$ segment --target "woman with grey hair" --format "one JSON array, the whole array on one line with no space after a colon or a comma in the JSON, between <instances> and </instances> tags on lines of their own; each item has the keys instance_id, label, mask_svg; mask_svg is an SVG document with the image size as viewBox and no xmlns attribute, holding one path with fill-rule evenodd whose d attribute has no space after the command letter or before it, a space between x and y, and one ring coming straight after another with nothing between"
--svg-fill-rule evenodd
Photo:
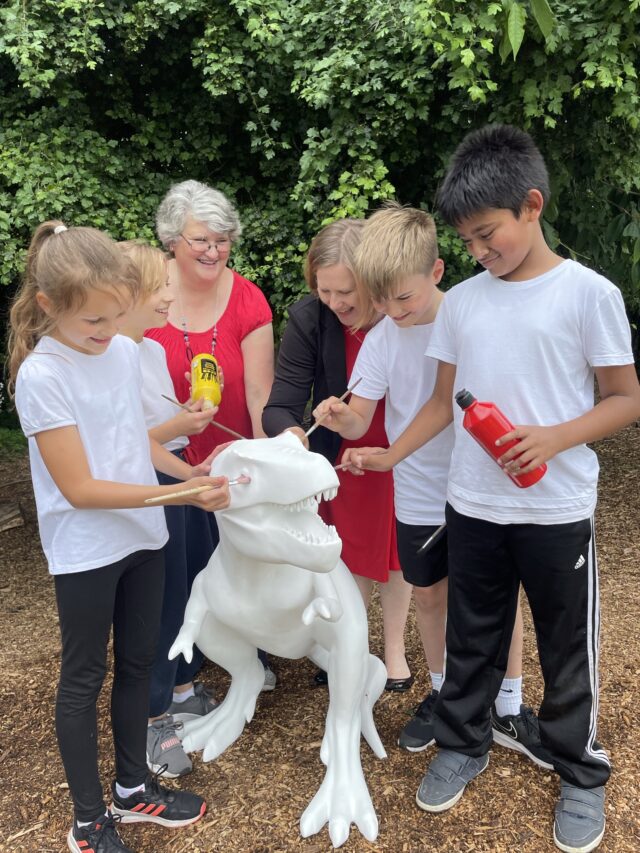
<instances>
[{"instance_id":1,"label":"woman with grey hair","mask_svg":"<svg viewBox=\"0 0 640 853\"><path fill-rule=\"evenodd\" d=\"M261 415L272 385L274 347L271 311L262 290L227 266L231 250L242 230L237 211L223 193L193 179L172 185L158 208L156 219L158 237L173 256L168 265L170 285L175 298L169 308L169 322L164 328L149 330L147 335L163 344L178 401L189 399L189 385L184 374L189 371L191 358L199 353L212 353L224 372L224 390L217 418L223 424L248 437L264 436L261 423ZM189 464L198 464L219 444L226 440L224 433L210 425L202 434L191 436L185 455Z\"/></svg>"},{"instance_id":2,"label":"woman with grey hair","mask_svg":"<svg viewBox=\"0 0 640 853\"><path fill-rule=\"evenodd\" d=\"M173 256L168 264L169 285L174 298L168 307L168 322L163 327L146 330L145 335L159 342L164 348L177 400L184 403L191 395L187 377L193 356L203 353L213 354L224 374L224 388L216 420L246 437L264 437L260 418L272 385L274 347L271 310L261 290L228 266L231 249L242 230L237 211L223 193L195 180L188 180L171 186L160 205L156 217L158 237ZM185 515L185 539L187 574L181 596L174 597L172 607L184 608L195 575L205 566L219 541L214 515L187 508ZM208 693L192 680L203 659L196 654L190 666L181 659L169 713L180 718L182 703L194 705L196 714L206 713L210 708ZM189 436L189 445L182 451L185 460L194 465L204 460L216 446L227 441L227 434L211 423L202 433ZM275 676L261 654L265 668L265 690L275 687Z\"/></svg>"}]
</instances>

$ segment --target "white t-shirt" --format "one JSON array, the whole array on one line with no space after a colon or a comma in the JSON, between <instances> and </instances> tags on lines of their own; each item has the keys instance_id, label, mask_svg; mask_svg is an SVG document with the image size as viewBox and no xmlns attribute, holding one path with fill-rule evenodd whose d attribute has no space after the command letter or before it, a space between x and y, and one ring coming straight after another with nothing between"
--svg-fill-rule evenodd
<instances>
[{"instance_id":1,"label":"white t-shirt","mask_svg":"<svg viewBox=\"0 0 640 853\"><path fill-rule=\"evenodd\" d=\"M389 317L385 317L367 333L357 358L349 384L362 377L356 395L373 401L385 397L385 429L390 442L394 442L411 422L418 411L431 396L435 383L438 362L425 356L425 350L431 339L433 324L400 328ZM396 517L403 523L413 525L438 525L443 522L449 463L453 445L453 431L450 425L435 438L393 468Z\"/></svg>"},{"instance_id":2,"label":"white t-shirt","mask_svg":"<svg viewBox=\"0 0 640 853\"><path fill-rule=\"evenodd\" d=\"M519 282L505 282L486 271L450 289L440 307L428 353L431 357L457 365L455 392L466 387L478 400L494 402L514 425L553 425L574 419L594 408L594 367L633 364L629 327L620 292L609 280L573 261L567 260L535 279ZM546 475L537 483L527 489L516 486L462 427L463 411L454 403L455 443L449 475L448 500L459 513L498 523L565 523L590 517L594 512L597 494L598 464L596 454L583 443L551 458Z\"/></svg>"},{"instance_id":3,"label":"white t-shirt","mask_svg":"<svg viewBox=\"0 0 640 853\"><path fill-rule=\"evenodd\" d=\"M140 358L140 364L142 375L142 402L146 425L149 430L175 417L178 410L174 404L164 398L163 394L175 399L175 390L168 370L165 351L162 345L156 341L145 337L137 344ZM188 436L179 436L164 444L165 448L171 451L184 448L188 443Z\"/></svg>"},{"instance_id":4,"label":"white t-shirt","mask_svg":"<svg viewBox=\"0 0 640 853\"><path fill-rule=\"evenodd\" d=\"M163 507L131 509L76 509L66 500L51 478L40 454L35 437L38 433L66 426L76 425L83 444L92 476L97 479L134 484L157 485L142 408L140 389L141 381L137 345L127 337L117 335L104 353L96 355L80 353L49 337L44 336L19 368L16 384L16 406L24 433L28 437L31 469L42 545L52 574L79 572L111 564L139 550L162 548L168 537Z\"/></svg>"}]
</instances>

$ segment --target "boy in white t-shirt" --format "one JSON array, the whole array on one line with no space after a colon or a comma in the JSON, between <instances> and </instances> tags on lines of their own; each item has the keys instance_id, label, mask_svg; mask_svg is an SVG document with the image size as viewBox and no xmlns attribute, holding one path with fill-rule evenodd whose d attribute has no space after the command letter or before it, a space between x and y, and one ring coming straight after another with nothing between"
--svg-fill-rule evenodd
<instances>
[{"instance_id":1,"label":"boy in white t-shirt","mask_svg":"<svg viewBox=\"0 0 640 853\"><path fill-rule=\"evenodd\" d=\"M367 432L378 401L385 397L385 429L390 442L398 438L432 394L436 378L437 360L425 356L443 294L438 288L445 267L438 254L436 229L432 217L426 211L389 204L367 219L355 260L357 284L379 312L387 315L368 333L356 361L349 384L360 381L347 406L330 397L313 412L318 418L330 407L333 412L323 425L354 441ZM421 751L434 742L433 710L443 681L447 587L447 537L436 533L444 521L448 472L453 444L453 429L449 426L436 438L413 453L394 468L394 495L398 551L405 580L413 585L417 623L430 673L431 688L399 735L399 746L413 752ZM519 610L507 670L493 713L495 740L524 754L541 767L551 768L550 757L541 746L535 715L522 701L522 618ZM420 547L434 535L433 545L427 550ZM342 457L345 462L356 450L352 449Z\"/></svg>"},{"instance_id":2,"label":"boy in white t-shirt","mask_svg":"<svg viewBox=\"0 0 640 853\"><path fill-rule=\"evenodd\" d=\"M445 221L455 226L472 255L487 270L451 289L442 304L427 354L439 360L435 391L408 428L387 451L355 460L366 468L387 470L454 422L455 439L448 484L449 584L446 679L435 710L435 739L440 748L417 791L417 805L430 812L445 811L459 800L467 783L486 768L491 740L490 708L506 665L509 634L515 611L519 584L523 585L531 606L546 689L538 717L542 743L549 751L562 783L554 821L555 846L568 853L587 853L598 846L604 834L604 786L611 772L608 757L596 740L599 607L592 516L596 505L598 462L586 444L614 433L640 416L640 389L633 364L628 324L620 291L603 277L573 261L560 258L545 244L540 219L550 189L544 160L530 137L514 127L495 125L470 133L458 148L439 192L439 210ZM453 392L464 387L479 399L495 402L517 427L497 441L498 446L518 438L519 444L502 455L499 464L512 474L527 473L547 462L545 477L529 488L519 489L462 428L462 412L452 405ZM594 407L594 374L598 381L600 400Z\"/></svg>"}]
</instances>

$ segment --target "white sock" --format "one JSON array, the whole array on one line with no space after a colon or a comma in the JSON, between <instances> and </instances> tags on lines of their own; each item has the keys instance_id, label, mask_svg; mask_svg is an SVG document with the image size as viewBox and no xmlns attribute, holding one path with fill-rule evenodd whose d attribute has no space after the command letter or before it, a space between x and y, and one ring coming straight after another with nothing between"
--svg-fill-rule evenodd
<instances>
[{"instance_id":1,"label":"white sock","mask_svg":"<svg viewBox=\"0 0 640 853\"><path fill-rule=\"evenodd\" d=\"M137 792L141 792L145 790L145 785L144 783L133 788L126 788L122 786L116 781L115 785L116 793L120 798L128 798L133 794Z\"/></svg>"},{"instance_id":2,"label":"white sock","mask_svg":"<svg viewBox=\"0 0 640 853\"><path fill-rule=\"evenodd\" d=\"M520 714L520 707L522 703L522 676L515 678L504 678L500 690L495 702L497 716L516 715Z\"/></svg>"},{"instance_id":3,"label":"white sock","mask_svg":"<svg viewBox=\"0 0 640 853\"><path fill-rule=\"evenodd\" d=\"M187 700L189 698L195 695L193 684L188 690L179 693L175 692L173 694L173 702L180 704Z\"/></svg>"},{"instance_id":4,"label":"white sock","mask_svg":"<svg viewBox=\"0 0 640 853\"><path fill-rule=\"evenodd\" d=\"M76 824L78 828L80 828L88 826L96 822L97 821L81 822L76 820ZM107 812L106 811L104 817L107 818L109 817L109 813ZM99 821L100 818L95 819Z\"/></svg>"},{"instance_id":5,"label":"white sock","mask_svg":"<svg viewBox=\"0 0 640 853\"><path fill-rule=\"evenodd\" d=\"M440 691L443 683L444 677L443 673L436 673L430 672L430 676L433 690Z\"/></svg>"}]
</instances>

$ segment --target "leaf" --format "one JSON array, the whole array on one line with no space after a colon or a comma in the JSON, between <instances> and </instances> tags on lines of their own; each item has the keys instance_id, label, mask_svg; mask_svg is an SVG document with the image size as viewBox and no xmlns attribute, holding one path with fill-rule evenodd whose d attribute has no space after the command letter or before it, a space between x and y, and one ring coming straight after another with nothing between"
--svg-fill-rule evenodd
<instances>
[{"instance_id":1,"label":"leaf","mask_svg":"<svg viewBox=\"0 0 640 853\"><path fill-rule=\"evenodd\" d=\"M511 7L509 14L507 25L507 32L514 60L516 59L524 37L526 16L526 12L523 6L516 2L514 2Z\"/></svg>"},{"instance_id":2,"label":"leaf","mask_svg":"<svg viewBox=\"0 0 640 853\"><path fill-rule=\"evenodd\" d=\"M554 29L556 22L555 17L547 1L548 0L531 0L531 4L533 15L543 36L548 39Z\"/></svg>"},{"instance_id":3,"label":"leaf","mask_svg":"<svg viewBox=\"0 0 640 853\"><path fill-rule=\"evenodd\" d=\"M499 54L503 64L508 57L511 51L511 47L510 43L507 29L505 28L501 42L499 48Z\"/></svg>"}]
</instances>

